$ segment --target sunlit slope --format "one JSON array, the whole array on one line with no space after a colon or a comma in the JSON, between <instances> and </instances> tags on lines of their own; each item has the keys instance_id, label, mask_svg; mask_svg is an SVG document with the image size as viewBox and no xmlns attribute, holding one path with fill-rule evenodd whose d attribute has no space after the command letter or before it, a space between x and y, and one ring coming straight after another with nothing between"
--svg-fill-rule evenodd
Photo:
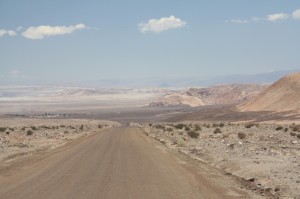
<instances>
[{"instance_id":1,"label":"sunlit slope","mask_svg":"<svg viewBox=\"0 0 300 199\"><path fill-rule=\"evenodd\" d=\"M300 111L300 73L295 73L286 76L282 78L266 89L259 95L252 100L247 102L239 107L243 111L286 111L290 110L295 111Z\"/></svg>"}]
</instances>

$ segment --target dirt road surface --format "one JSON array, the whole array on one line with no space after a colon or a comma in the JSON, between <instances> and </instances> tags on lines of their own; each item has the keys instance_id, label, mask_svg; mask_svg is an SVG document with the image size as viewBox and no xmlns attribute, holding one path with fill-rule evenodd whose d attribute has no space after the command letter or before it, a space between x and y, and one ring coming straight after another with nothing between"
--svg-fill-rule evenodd
<instances>
[{"instance_id":1,"label":"dirt road surface","mask_svg":"<svg viewBox=\"0 0 300 199\"><path fill-rule=\"evenodd\" d=\"M51 199L131 199L202 199L209 199L260 198L245 190L241 189L237 183L229 176L225 176L218 171L195 160L190 159L182 154L167 149L162 145L152 140L142 133L140 129L131 127L119 127L99 133L87 138L69 144L61 149L45 155L37 161L26 161L16 167L0 173L0 198L7 199Z\"/></svg>"}]
</instances>

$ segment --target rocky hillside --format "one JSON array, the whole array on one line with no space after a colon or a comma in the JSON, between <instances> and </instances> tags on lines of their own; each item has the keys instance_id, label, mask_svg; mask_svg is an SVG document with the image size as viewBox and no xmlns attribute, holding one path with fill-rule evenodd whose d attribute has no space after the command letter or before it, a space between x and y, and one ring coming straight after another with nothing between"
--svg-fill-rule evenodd
<instances>
[{"instance_id":1,"label":"rocky hillside","mask_svg":"<svg viewBox=\"0 0 300 199\"><path fill-rule=\"evenodd\" d=\"M185 92L189 95L195 96L199 98L207 105L228 104L237 104L242 103L250 99L260 93L263 89L267 88L267 85L245 84L234 84L230 85L225 85L217 86L206 88L190 88Z\"/></svg>"},{"instance_id":2,"label":"rocky hillside","mask_svg":"<svg viewBox=\"0 0 300 199\"><path fill-rule=\"evenodd\" d=\"M183 105L187 105L192 107L197 106L208 105L231 104L239 104L244 102L252 98L257 95L267 87L267 85L243 84L235 84L229 85L216 86L205 88L190 88L186 90L177 91L177 93L167 94L157 99L149 105L152 106L166 106Z\"/></svg>"},{"instance_id":3,"label":"rocky hillside","mask_svg":"<svg viewBox=\"0 0 300 199\"><path fill-rule=\"evenodd\" d=\"M262 93L251 100L240 106L239 105L240 110L245 111L295 111L300 112L300 73L295 73L286 76L279 80L269 87L262 92Z\"/></svg>"},{"instance_id":4,"label":"rocky hillside","mask_svg":"<svg viewBox=\"0 0 300 199\"><path fill-rule=\"evenodd\" d=\"M201 99L194 96L186 95L185 93L181 94L177 93L178 94L167 94L162 97L159 98L153 102L148 105L151 106L189 106L193 107L200 106L204 105L204 104Z\"/></svg>"}]
</instances>

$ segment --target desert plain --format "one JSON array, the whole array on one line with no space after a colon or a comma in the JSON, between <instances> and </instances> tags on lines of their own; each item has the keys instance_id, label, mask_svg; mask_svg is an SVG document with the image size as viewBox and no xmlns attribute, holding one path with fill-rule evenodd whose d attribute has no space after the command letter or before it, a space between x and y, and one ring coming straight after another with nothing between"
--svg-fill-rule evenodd
<instances>
[{"instance_id":1,"label":"desert plain","mask_svg":"<svg viewBox=\"0 0 300 199\"><path fill-rule=\"evenodd\" d=\"M298 72L284 77L271 85L225 85L206 88L168 89L98 89L67 87L0 87L0 195L5 198L221 198L300 198L300 77Z\"/></svg>"}]
</instances>

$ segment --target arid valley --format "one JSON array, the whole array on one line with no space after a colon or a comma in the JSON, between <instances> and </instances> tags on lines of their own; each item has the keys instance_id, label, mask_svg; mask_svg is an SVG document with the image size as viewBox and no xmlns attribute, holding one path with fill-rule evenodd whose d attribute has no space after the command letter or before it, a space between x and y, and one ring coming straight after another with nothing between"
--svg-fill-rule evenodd
<instances>
[{"instance_id":1,"label":"arid valley","mask_svg":"<svg viewBox=\"0 0 300 199\"><path fill-rule=\"evenodd\" d=\"M46 0L0 0L0 199L300 199L300 27L300 0L275 1L259 0L244 1L230 0L162 0L86 0Z\"/></svg>"},{"instance_id":2,"label":"arid valley","mask_svg":"<svg viewBox=\"0 0 300 199\"><path fill-rule=\"evenodd\" d=\"M1 87L0 156L0 194L6 198L48 198L93 198L100 193L105 198L120 198L124 193L126 198L199 198L300 198L300 114L299 110L300 74L295 73L284 77L271 85L253 85L239 84L201 88L175 89L123 89L107 90L66 87L15 87L11 88ZM82 186L81 178L87 180L86 186ZM96 188L97 183L103 185L102 189ZM71 185L78 191L69 191ZM85 175L96 175L91 178ZM109 176L104 174L110 172Z\"/></svg>"}]
</instances>

